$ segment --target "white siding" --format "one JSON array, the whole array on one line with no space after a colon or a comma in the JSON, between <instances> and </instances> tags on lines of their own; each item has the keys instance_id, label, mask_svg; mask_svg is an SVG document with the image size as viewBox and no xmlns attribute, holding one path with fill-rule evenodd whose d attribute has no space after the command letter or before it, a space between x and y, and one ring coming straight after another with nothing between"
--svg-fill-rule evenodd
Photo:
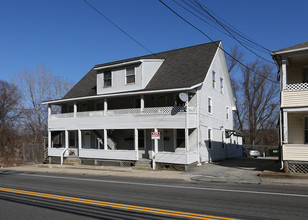
<instances>
[{"instance_id":1,"label":"white siding","mask_svg":"<svg viewBox=\"0 0 308 220\"><path fill-rule=\"evenodd\" d=\"M308 106L308 91L282 91L281 94L281 106L282 108L287 107L303 107Z\"/></svg>"},{"instance_id":2,"label":"white siding","mask_svg":"<svg viewBox=\"0 0 308 220\"><path fill-rule=\"evenodd\" d=\"M80 149L79 152L79 157L82 158L89 158L106 159L125 160L137 160L137 156L136 151L130 150L106 150L88 149Z\"/></svg>"},{"instance_id":3,"label":"white siding","mask_svg":"<svg viewBox=\"0 0 308 220\"><path fill-rule=\"evenodd\" d=\"M282 146L283 154L283 160L287 160L304 161L308 161L308 145L298 145L286 144Z\"/></svg>"},{"instance_id":4,"label":"white siding","mask_svg":"<svg viewBox=\"0 0 308 220\"><path fill-rule=\"evenodd\" d=\"M143 89L146 87L150 80L152 78L163 62L163 60L143 60L141 64L130 65L135 67L135 83L130 84L126 84L126 68L130 66L128 66L111 69L112 77L112 86L110 87L105 87L104 89L103 82L103 73L101 73L97 74L97 94L105 94L112 93L125 92Z\"/></svg>"},{"instance_id":5,"label":"white siding","mask_svg":"<svg viewBox=\"0 0 308 220\"><path fill-rule=\"evenodd\" d=\"M199 101L200 121L200 138L201 143L200 147L201 157L201 161L205 162L219 160L227 158L227 152L226 147L222 148L222 143L223 139L222 134L225 129L233 130L233 113L231 110L234 105L233 96L228 73L223 52L219 48L217 52L214 57L214 58L200 91ZM208 137L207 136L208 128L212 128L212 146L210 150L207 146ZM212 114L208 113L208 97L212 98ZM216 85L213 89L212 82L212 71L215 71ZM223 78L223 86L224 90L222 95L220 88L220 77ZM228 106L230 110L229 119L226 119L226 109Z\"/></svg>"}]
</instances>

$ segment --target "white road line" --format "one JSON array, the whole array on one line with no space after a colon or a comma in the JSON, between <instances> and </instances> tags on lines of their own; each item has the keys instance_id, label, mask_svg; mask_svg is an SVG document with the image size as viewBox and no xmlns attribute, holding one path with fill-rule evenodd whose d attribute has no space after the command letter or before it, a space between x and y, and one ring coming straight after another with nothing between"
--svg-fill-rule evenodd
<instances>
[{"instance_id":1,"label":"white road line","mask_svg":"<svg viewBox=\"0 0 308 220\"><path fill-rule=\"evenodd\" d=\"M99 182L110 183L118 184L135 185L158 187L174 188L183 189L203 190L208 191L232 192L237 193L245 193L256 194L269 195L284 196L297 197L301 197L308 198L308 195L295 194L285 193L268 192L260 191L256 191L236 190L230 189L212 188L200 187L180 186L176 186L160 184L141 183L135 182L116 181L106 180L93 179L83 178L70 177L52 176L47 175L31 174L22 173L16 175L31 176L40 177L58 179L76 180L81 181Z\"/></svg>"}]
</instances>

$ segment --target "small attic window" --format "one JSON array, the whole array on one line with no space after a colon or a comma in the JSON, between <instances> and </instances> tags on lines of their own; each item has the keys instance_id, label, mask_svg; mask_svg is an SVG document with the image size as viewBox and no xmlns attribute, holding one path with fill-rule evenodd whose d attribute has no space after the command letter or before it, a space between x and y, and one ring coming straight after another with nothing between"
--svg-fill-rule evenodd
<instances>
[{"instance_id":1,"label":"small attic window","mask_svg":"<svg viewBox=\"0 0 308 220\"><path fill-rule=\"evenodd\" d=\"M111 71L104 71L103 75L104 79L103 77L104 83L104 87L111 87L112 85L112 75Z\"/></svg>"},{"instance_id":2,"label":"small attic window","mask_svg":"<svg viewBox=\"0 0 308 220\"><path fill-rule=\"evenodd\" d=\"M130 84L135 83L135 68L134 66L132 67L127 67L126 70L126 84Z\"/></svg>"}]
</instances>

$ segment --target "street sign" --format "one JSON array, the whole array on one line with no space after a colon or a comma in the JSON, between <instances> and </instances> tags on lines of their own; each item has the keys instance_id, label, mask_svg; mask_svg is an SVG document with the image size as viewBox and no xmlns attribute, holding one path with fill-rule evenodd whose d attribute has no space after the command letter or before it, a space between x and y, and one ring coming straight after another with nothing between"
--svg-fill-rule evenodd
<instances>
[{"instance_id":1,"label":"street sign","mask_svg":"<svg viewBox=\"0 0 308 220\"><path fill-rule=\"evenodd\" d=\"M158 139L159 141L160 137L160 132L151 132L151 138L154 139Z\"/></svg>"}]
</instances>

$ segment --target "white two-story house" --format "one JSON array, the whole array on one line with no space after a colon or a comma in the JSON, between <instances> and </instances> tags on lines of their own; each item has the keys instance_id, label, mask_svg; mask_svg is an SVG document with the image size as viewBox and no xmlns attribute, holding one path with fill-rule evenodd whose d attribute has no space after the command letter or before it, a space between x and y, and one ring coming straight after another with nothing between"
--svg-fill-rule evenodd
<instances>
[{"instance_id":1,"label":"white two-story house","mask_svg":"<svg viewBox=\"0 0 308 220\"><path fill-rule=\"evenodd\" d=\"M282 160L284 168L287 172L291 172L308 173L308 96L308 42L306 42L276 51L271 54L277 65L280 71L281 93L280 131L282 154Z\"/></svg>"},{"instance_id":2,"label":"white two-story house","mask_svg":"<svg viewBox=\"0 0 308 220\"><path fill-rule=\"evenodd\" d=\"M241 157L242 149L242 140L233 129L233 113L235 105L225 59L224 52L220 49L223 45L219 42L205 44L158 53L94 66L62 99L43 102L48 105L48 155L51 159L58 158L78 157L82 163L88 163L92 160L97 164L102 164L106 161L129 161L133 165L140 160L145 158L151 161L153 169L161 165L187 165L220 160L227 158ZM54 106L61 110L54 113Z\"/></svg>"}]
</instances>

